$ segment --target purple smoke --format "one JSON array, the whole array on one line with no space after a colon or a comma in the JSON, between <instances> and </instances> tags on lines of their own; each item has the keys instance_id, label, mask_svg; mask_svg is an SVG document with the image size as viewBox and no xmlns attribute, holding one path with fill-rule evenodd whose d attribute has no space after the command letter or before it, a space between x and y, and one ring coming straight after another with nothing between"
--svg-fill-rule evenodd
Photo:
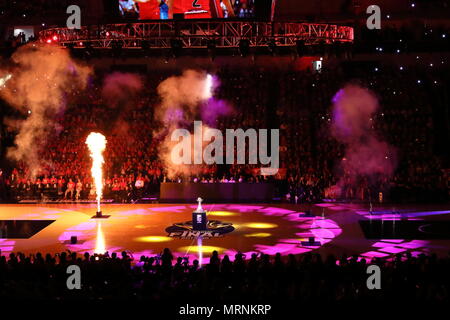
<instances>
[{"instance_id":1,"label":"purple smoke","mask_svg":"<svg viewBox=\"0 0 450 320\"><path fill-rule=\"evenodd\" d=\"M342 186L344 178L346 178L346 184L355 182L360 178L368 178L371 182L378 177L388 177L392 175L396 167L396 154L395 149L386 142L381 140L377 135L372 126L373 122L372 117L379 108L378 99L370 90L354 85L348 85L337 92L333 99L333 118L331 130L333 136L341 143L345 145L345 155L340 165L345 176L338 182L338 186Z\"/></svg>"},{"instance_id":2,"label":"purple smoke","mask_svg":"<svg viewBox=\"0 0 450 320\"><path fill-rule=\"evenodd\" d=\"M102 90L102 96L103 98L109 106L114 108L120 105L126 104L132 101L132 97L142 90L143 86L142 81L139 75L128 73L114 72L114 73L107 75L104 80Z\"/></svg>"},{"instance_id":3,"label":"purple smoke","mask_svg":"<svg viewBox=\"0 0 450 320\"><path fill-rule=\"evenodd\" d=\"M218 127L216 122L220 116L229 114L232 110L231 106L222 100L217 100L211 97L207 102L202 105L201 110L201 115L202 119L208 126L213 127Z\"/></svg>"}]
</instances>

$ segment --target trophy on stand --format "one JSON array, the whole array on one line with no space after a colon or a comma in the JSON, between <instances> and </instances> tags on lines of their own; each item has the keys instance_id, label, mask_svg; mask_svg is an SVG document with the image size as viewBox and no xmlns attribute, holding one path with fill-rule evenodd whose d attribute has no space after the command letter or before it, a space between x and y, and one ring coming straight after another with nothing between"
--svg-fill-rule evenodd
<instances>
[{"instance_id":1,"label":"trophy on stand","mask_svg":"<svg viewBox=\"0 0 450 320\"><path fill-rule=\"evenodd\" d=\"M198 206L196 210L192 213L192 224L193 230L198 231L202 231L207 230L207 221L206 212L202 207L201 202L202 204L203 199L199 197L197 200L198 202Z\"/></svg>"}]
</instances>

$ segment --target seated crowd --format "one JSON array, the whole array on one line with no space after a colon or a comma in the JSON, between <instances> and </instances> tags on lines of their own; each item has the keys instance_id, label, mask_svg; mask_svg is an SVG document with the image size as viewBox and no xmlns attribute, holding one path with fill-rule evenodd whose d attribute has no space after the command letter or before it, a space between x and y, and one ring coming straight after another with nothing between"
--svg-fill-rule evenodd
<instances>
[{"instance_id":1,"label":"seated crowd","mask_svg":"<svg viewBox=\"0 0 450 320\"><path fill-rule=\"evenodd\" d=\"M108 139L104 168L105 196L120 201L130 201L144 195L157 195L160 182L258 182L275 181L278 185L279 196L294 201L317 201L331 195L330 188L346 175L337 170L339 163L344 156L344 147L331 136L329 128L332 115L331 99L338 90L354 77L340 68L314 73L302 71L282 72L268 72L253 68L237 71L224 67L216 72L221 82L216 94L217 98L226 100L233 108L232 113L219 118L211 125L222 130L229 128L280 128L280 170L276 176L262 176L255 165L201 165L179 174L171 174L160 157L160 147L154 133L162 126L153 117L159 102L156 92L156 85L171 74L163 73L145 77L147 91L128 104L119 106L111 112L104 112L110 108L101 100L100 85L91 85L89 92L70 104L57 124L64 129L51 136L41 151L42 167L36 177L32 177L24 163L17 162L11 170L5 170L3 178L11 199L43 198L79 200L93 197L89 152L84 142L90 131L103 132ZM410 200L446 199L448 195L448 177L442 169L448 168L448 156L437 142L445 120L435 116L448 108L447 82L448 76L444 69L427 71L399 70L397 66L385 66L376 72L366 73L361 84L370 88L381 97L381 107L374 116L374 128L378 135L397 149L398 157L397 169L392 177L361 177L342 187L341 194L334 197L365 200L376 199L383 192L385 199ZM10 131L5 133L12 142L14 133ZM422 79L420 86L416 79Z\"/></svg>"},{"instance_id":2,"label":"seated crowd","mask_svg":"<svg viewBox=\"0 0 450 320\"><path fill-rule=\"evenodd\" d=\"M149 257L143 256L134 261L132 254L125 252L100 255L86 253L82 255L72 252L64 252L55 255L38 253L29 255L18 253L0 257L0 297L4 301L8 299L56 300L60 301L83 300L92 301L122 299L138 301L265 301L329 302L336 301L346 302L413 301L421 302L432 301L448 301L450 297L449 256L440 258L435 255L421 254L415 257L408 253L398 255L389 259L375 258L371 260L359 259L355 256L349 257L344 255L338 259L331 255L324 258L319 254L306 253L300 256L290 255L284 258L279 254L272 256L262 254L245 257L239 253L233 258L226 255L221 259L216 251L212 253L209 263L201 266L197 260L189 261L180 257L175 260L169 249L165 249L160 255ZM379 266L381 270L381 290L369 290L366 284L367 278L366 268L370 264ZM67 269L68 265L78 265L81 270L81 290L68 290L66 283L67 279Z\"/></svg>"}]
</instances>

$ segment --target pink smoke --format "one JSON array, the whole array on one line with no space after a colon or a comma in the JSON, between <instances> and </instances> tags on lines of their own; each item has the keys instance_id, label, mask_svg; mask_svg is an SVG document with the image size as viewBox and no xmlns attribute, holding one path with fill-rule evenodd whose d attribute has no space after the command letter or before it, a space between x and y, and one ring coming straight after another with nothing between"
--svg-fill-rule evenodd
<instances>
[{"instance_id":1,"label":"pink smoke","mask_svg":"<svg viewBox=\"0 0 450 320\"><path fill-rule=\"evenodd\" d=\"M127 73L115 72L106 76L103 83L102 94L103 99L108 105L112 107L116 107L119 105L127 104L131 99L134 96L139 92L140 92L143 86L140 76L135 74Z\"/></svg>"},{"instance_id":2,"label":"pink smoke","mask_svg":"<svg viewBox=\"0 0 450 320\"><path fill-rule=\"evenodd\" d=\"M379 108L378 99L369 89L354 85L348 85L337 92L333 99L333 119L331 129L332 135L341 143L345 145L345 155L340 164L341 170L345 176L342 176L337 185L340 187L345 183L350 184L354 183L361 178L367 178L370 182L379 177L391 177L396 167L396 152L394 148L378 137L372 126L372 117Z\"/></svg>"},{"instance_id":3,"label":"pink smoke","mask_svg":"<svg viewBox=\"0 0 450 320\"><path fill-rule=\"evenodd\" d=\"M216 127L216 121L222 116L230 114L233 110L229 104L222 100L217 100L211 97L207 102L202 104L201 109L201 118L208 126L212 127Z\"/></svg>"}]
</instances>

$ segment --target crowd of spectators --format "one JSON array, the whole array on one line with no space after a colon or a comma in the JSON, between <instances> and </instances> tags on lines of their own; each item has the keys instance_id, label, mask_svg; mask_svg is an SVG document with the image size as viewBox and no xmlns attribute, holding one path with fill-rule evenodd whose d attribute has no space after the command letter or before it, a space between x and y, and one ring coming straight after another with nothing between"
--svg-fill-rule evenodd
<instances>
[{"instance_id":1,"label":"crowd of spectators","mask_svg":"<svg viewBox=\"0 0 450 320\"><path fill-rule=\"evenodd\" d=\"M280 128L280 170L276 176L261 176L256 165L230 165L199 166L187 173L171 175L160 157L160 141L154 134L161 125L154 118L154 111L160 101L156 91L158 84L171 74L163 73L145 77L147 91L125 105L109 106L101 99L100 83L93 83L85 93L69 104L64 115L58 119L58 127L63 129L50 136L45 147L41 151L42 169L36 177L31 177L24 163L17 162L4 178L12 199L41 198L78 200L93 197L89 152L84 142L89 132L96 131L104 133L108 141L104 167L105 196L120 201L130 201L144 195L157 194L160 182L248 182L275 181L279 186L279 196L291 201L310 202L333 196L329 189L346 175L338 170L345 148L330 135L331 111L331 99L337 91L356 75L353 71L350 77L343 68L324 69L319 73L301 71L283 72L267 72L251 68L238 71L224 67L216 72L222 83L215 94L217 98L226 100L234 109L231 113L218 119L210 125L223 130L227 128ZM448 113L448 75L445 68L428 72L419 68L400 69L396 66L379 66L376 71L367 69L360 77L360 84L373 90L380 98L381 107L373 117L373 129L379 136L397 149L399 158L396 173L391 177L361 177L345 186L337 197L362 200L379 199L380 192L384 194L384 199L407 200L448 199L448 179L443 171L448 165L445 144L438 138L446 136L448 123L438 115ZM10 130L7 134L13 140L14 133Z\"/></svg>"},{"instance_id":2,"label":"crowd of spectators","mask_svg":"<svg viewBox=\"0 0 450 320\"><path fill-rule=\"evenodd\" d=\"M284 258L279 254L272 256L263 254L246 257L239 253L232 257L226 255L221 259L217 252L213 252L208 264L200 265L198 260L189 261L180 257L175 259L169 249L165 249L159 256L134 258L131 253L97 255L86 253L82 255L72 252L64 252L55 255L38 253L29 255L18 253L0 257L0 299L20 299L69 301L82 299L89 301L127 299L137 301L281 301L311 302L318 301L322 303L337 301L344 302L369 302L373 303L382 301L435 302L449 301L450 280L448 269L450 265L450 257L440 257L422 254L414 257L409 253L399 254L389 259L375 258L368 260L345 256L338 258L331 255L324 258L319 254L306 253L300 256L290 255ZM78 265L81 270L81 290L67 290L67 269L68 265ZM381 270L381 290L369 290L367 286L367 268L369 264L379 266Z\"/></svg>"},{"instance_id":3,"label":"crowd of spectators","mask_svg":"<svg viewBox=\"0 0 450 320\"><path fill-rule=\"evenodd\" d=\"M70 0L34 0L26 1L4 0L0 0L0 17L4 19L8 19L13 18L17 19L20 18L29 19L35 17L41 17L45 18L51 17L57 13L64 13L67 7L72 4Z\"/></svg>"}]
</instances>

